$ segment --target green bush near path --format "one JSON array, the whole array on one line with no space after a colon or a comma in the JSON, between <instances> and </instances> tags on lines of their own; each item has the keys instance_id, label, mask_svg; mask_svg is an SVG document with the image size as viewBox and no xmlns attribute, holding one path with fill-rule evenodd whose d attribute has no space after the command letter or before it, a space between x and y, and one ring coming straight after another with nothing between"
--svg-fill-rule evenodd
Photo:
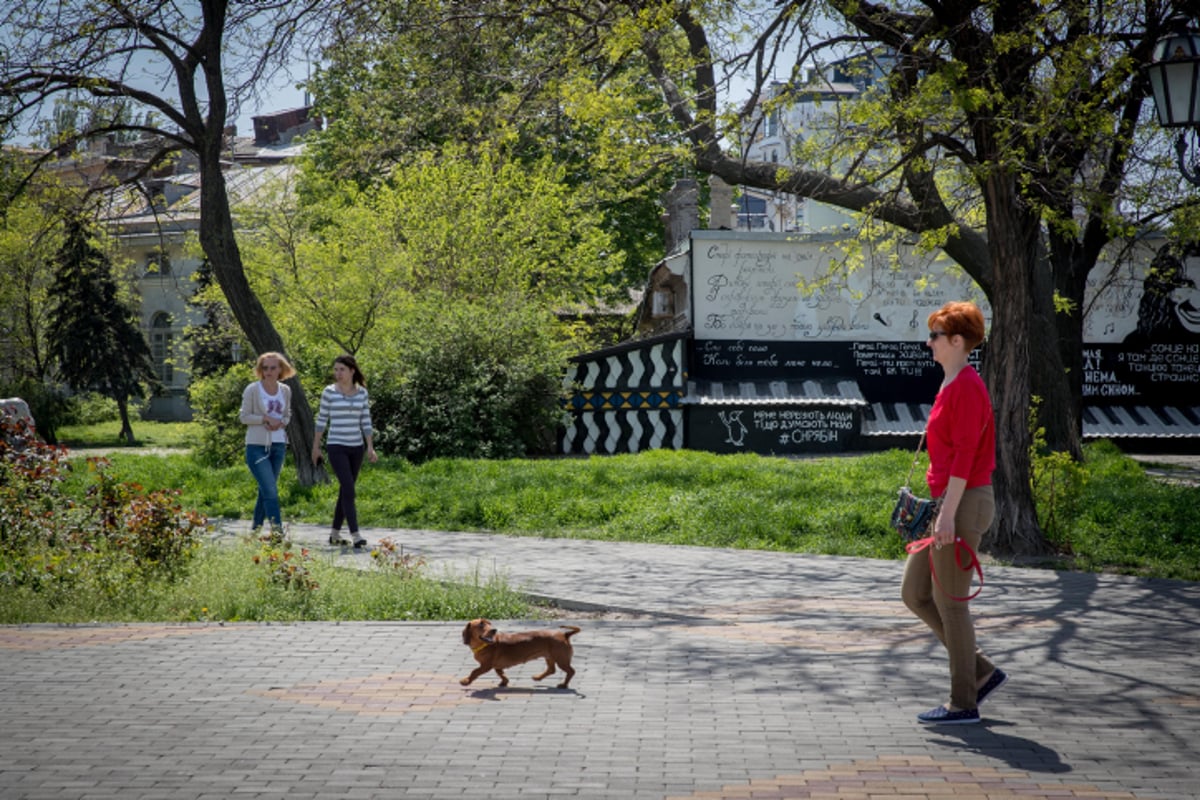
<instances>
[{"instance_id":1,"label":"green bush near path","mask_svg":"<svg viewBox=\"0 0 1200 800\"><path fill-rule=\"evenodd\" d=\"M125 591L115 593L101 581L85 580L73 584L68 598L48 598L45 591L27 587L0 587L3 603L0 624L163 621L178 622L216 621L231 622L247 621L270 622L361 620L365 621L469 619L478 616L519 619L535 613L523 595L506 585L500 576L415 574L404 575L340 568L331 555L306 553L290 547L291 558L301 562L307 584L297 587L277 579L264 555L272 549L248 538L231 546L204 546L180 580L128 582Z\"/></svg>"},{"instance_id":2,"label":"green bush near path","mask_svg":"<svg viewBox=\"0 0 1200 800\"><path fill-rule=\"evenodd\" d=\"M439 459L417 466L390 457L365 466L358 485L360 522L364 527L480 531L510 534L742 548L893 559L904 557L902 545L885 523L896 491L908 468L912 454L896 450L862 455L801 459L679 451L650 451L634 455L528 460ZM1141 466L1107 442L1087 445L1084 466L1069 482L1041 481L1039 516L1053 521L1051 538L1063 553L1048 566L1200 581L1200 524L1194 512L1200 487L1164 483L1147 476ZM111 457L115 472L146 487L178 487L185 505L213 517L246 518L252 509L256 487L242 465L217 470L201 466L185 455L149 456L118 452ZM280 483L285 520L322 524L329 521L336 495L336 483L304 488L296 484L294 470L286 466Z\"/></svg>"},{"instance_id":3,"label":"green bush near path","mask_svg":"<svg viewBox=\"0 0 1200 800\"><path fill-rule=\"evenodd\" d=\"M106 457L70 456L70 451L26 439L20 421L4 418L0 432L0 624L107 622L463 619L478 616L509 618L540 614L522 593L509 588L501 575L431 575L427 564L384 537L371 549L371 570L344 569L335 559L275 535L216 543L208 519L183 505L179 488L190 480L178 474L171 480L169 466L188 466L198 486L209 479L190 456L129 455L145 477L140 483Z\"/></svg>"}]
</instances>

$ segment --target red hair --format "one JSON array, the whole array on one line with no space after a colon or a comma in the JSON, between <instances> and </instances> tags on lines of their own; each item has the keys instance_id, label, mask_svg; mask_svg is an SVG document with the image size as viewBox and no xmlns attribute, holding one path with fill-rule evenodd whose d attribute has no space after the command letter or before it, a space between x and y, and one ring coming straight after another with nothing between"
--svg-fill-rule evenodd
<instances>
[{"instance_id":1,"label":"red hair","mask_svg":"<svg viewBox=\"0 0 1200 800\"><path fill-rule=\"evenodd\" d=\"M969 352L982 343L985 337L985 324L982 312L974 303L966 301L951 301L929 315L927 323L930 330L937 328L949 335L958 335L963 337Z\"/></svg>"}]
</instances>

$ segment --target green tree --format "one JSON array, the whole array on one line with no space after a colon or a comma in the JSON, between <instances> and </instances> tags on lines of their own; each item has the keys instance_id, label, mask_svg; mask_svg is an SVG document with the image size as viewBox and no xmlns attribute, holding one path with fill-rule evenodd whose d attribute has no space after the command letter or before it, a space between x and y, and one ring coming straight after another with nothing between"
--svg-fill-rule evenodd
<instances>
[{"instance_id":1,"label":"green tree","mask_svg":"<svg viewBox=\"0 0 1200 800\"><path fill-rule=\"evenodd\" d=\"M46 340L47 313L51 297L49 289L53 273L52 265L55 254L62 245L62 223L40 204L26 196L10 204L0 219L0 336L3 340L5 362L0 369L15 378L41 382L50 377L52 362Z\"/></svg>"},{"instance_id":2,"label":"green tree","mask_svg":"<svg viewBox=\"0 0 1200 800\"><path fill-rule=\"evenodd\" d=\"M253 99L256 84L283 66L326 29L320 14L328 12L330 4L213 0L181 5L171 0L107 0L99 5L85 0L33 0L7 5L0 15L4 57L0 59L0 129L7 135L23 124L35 131L55 100L84 94L97 101L94 114L56 144L67 150L91 138L137 132L151 145L146 154L145 169L132 177L135 181L186 152L196 157L201 186L200 242L233 315L256 351L286 351L285 344L247 280L238 247L223 172L227 154L226 126L241 104ZM307 458L314 431L313 414L300 383L292 378L293 414L288 437L302 484L327 480L326 473ZM18 192L55 152L49 151L8 188Z\"/></svg>"},{"instance_id":3,"label":"green tree","mask_svg":"<svg viewBox=\"0 0 1200 800\"><path fill-rule=\"evenodd\" d=\"M244 359L250 355L250 350L232 318L228 306L221 298L214 295L214 286L211 266L204 260L193 276L195 291L188 299L188 304L198 309L204 317L200 324L187 328L184 335L188 350L189 372L193 380L221 374L238 361L237 354L242 353Z\"/></svg>"},{"instance_id":4,"label":"green tree","mask_svg":"<svg viewBox=\"0 0 1200 800\"><path fill-rule=\"evenodd\" d=\"M586 195L566 184L562 168L547 157L528 164L507 160L482 146L469 153L462 146L446 146L439 155L425 154L390 171L386 182L364 189L351 182L310 176L300 206L287 202L286 186L275 199L240 217L242 244L253 285L293 346L310 362L327 363L340 351L363 355L369 363L386 352L388 360L403 360L405 354L396 351L396 331L413 312L412 303L432 297L447 305L505 301L555 311L590 305L610 287L621 257Z\"/></svg>"},{"instance_id":5,"label":"green tree","mask_svg":"<svg viewBox=\"0 0 1200 800\"><path fill-rule=\"evenodd\" d=\"M606 286L611 299L627 300L626 288L640 286L648 267L661 256L660 200L681 164L678 138L670 137L671 120L646 75L609 60L603 51L589 48L594 39L587 14L554 14L510 0L371 0L353 5L341 19L335 35L310 83L319 111L330 121L325 131L310 137L310 151L320 172L368 185L385 178L393 166L412 164L450 144L535 168L547 157L562 169L561 180L600 215L600 227L614 241L613 258L620 277Z\"/></svg>"},{"instance_id":6,"label":"green tree","mask_svg":"<svg viewBox=\"0 0 1200 800\"><path fill-rule=\"evenodd\" d=\"M49 316L48 340L61 375L67 384L76 391L93 391L112 398L117 403L121 421L120 437L131 444L135 442L128 411L129 397L144 397L145 386L156 384L154 365L149 348L138 326L136 312L118 299L118 289L110 260L90 239L85 223L75 217L67 222L65 240L58 255L52 292L54 303Z\"/></svg>"},{"instance_id":7,"label":"green tree","mask_svg":"<svg viewBox=\"0 0 1200 800\"><path fill-rule=\"evenodd\" d=\"M380 448L418 460L440 456L493 457L547 452L560 416L561 376L575 331L552 312L592 304L610 283L619 255L584 194L564 182L563 168L547 157L528 163L506 159L483 144L470 152L461 145L446 144L438 156L428 152L390 170L386 180L363 189L356 182L309 174L298 193L281 184L275 197L240 217L242 246L252 284L294 349L309 364L327 365L340 350L356 354L370 379Z\"/></svg>"},{"instance_id":8,"label":"green tree","mask_svg":"<svg viewBox=\"0 0 1200 800\"><path fill-rule=\"evenodd\" d=\"M1002 433L996 478L998 514L991 546L1004 553L1038 553L1049 547L1038 528L1030 486L1028 407L1034 394L1042 398L1040 423L1052 448L1080 456L1083 292L1088 274L1106 245L1140 227L1165 223L1176 208L1197 203L1174 171L1164 136L1142 125L1149 85L1141 70L1172 14L1195 11L1186 0L1042 3L1037 2L798 0L778 3L642 0L611 5L584 0L532 0L520 13L559 33L534 62L557 56L594 69L563 72L600 86L610 75L637 76L661 94L655 113L668 112L675 126L670 141L687 146L686 165L730 183L799 195L859 213L867 223L892 226L943 248L985 291L994 313L985 369ZM755 132L760 113L802 91L807 67L858 55L880 75L880 91L842 114L841 138L798 152L793 167L747 159L740 144ZM593 141L628 141L639 128L636 117L594 117ZM476 24L513 19L510 3L477 3ZM727 106L720 101L735 76L746 80L745 101ZM447 31L465 25L466 10L439 2ZM536 91L538 71L509 71L528 93Z\"/></svg>"}]
</instances>

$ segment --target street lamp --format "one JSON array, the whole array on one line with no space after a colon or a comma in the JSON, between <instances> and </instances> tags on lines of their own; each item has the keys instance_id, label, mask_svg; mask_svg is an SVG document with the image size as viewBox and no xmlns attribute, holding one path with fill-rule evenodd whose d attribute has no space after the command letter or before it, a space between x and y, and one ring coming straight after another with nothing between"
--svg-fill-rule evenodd
<instances>
[{"instance_id":1,"label":"street lamp","mask_svg":"<svg viewBox=\"0 0 1200 800\"><path fill-rule=\"evenodd\" d=\"M1200 187L1200 155L1194 158L1189 166L1187 156L1187 130L1191 130L1194 138L1200 137L1200 35L1182 29L1161 39L1155 45L1151 62L1146 69L1151 83L1159 124L1166 128L1183 128L1176 142L1179 168L1184 177L1192 184Z\"/></svg>"}]
</instances>

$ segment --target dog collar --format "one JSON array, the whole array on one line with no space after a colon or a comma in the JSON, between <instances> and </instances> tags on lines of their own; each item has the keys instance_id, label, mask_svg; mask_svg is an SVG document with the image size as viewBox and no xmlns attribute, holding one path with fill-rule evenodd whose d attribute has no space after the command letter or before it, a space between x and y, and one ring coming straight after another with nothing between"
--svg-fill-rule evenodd
<instances>
[{"instance_id":1,"label":"dog collar","mask_svg":"<svg viewBox=\"0 0 1200 800\"><path fill-rule=\"evenodd\" d=\"M481 651L492 644L491 642L485 642L479 646L472 649L473 654Z\"/></svg>"}]
</instances>

